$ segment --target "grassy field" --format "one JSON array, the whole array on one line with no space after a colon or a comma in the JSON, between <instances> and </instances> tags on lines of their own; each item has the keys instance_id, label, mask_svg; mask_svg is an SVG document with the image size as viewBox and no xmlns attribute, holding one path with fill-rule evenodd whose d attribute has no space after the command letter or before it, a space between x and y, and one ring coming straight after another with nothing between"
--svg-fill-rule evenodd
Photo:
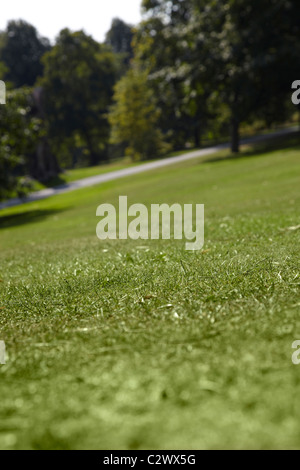
<instances>
[{"instance_id":1,"label":"grassy field","mask_svg":"<svg viewBox=\"0 0 300 470\"><path fill-rule=\"evenodd\" d=\"M15 208L0 212L0 308L0 340L5 340L9 358L6 366L0 366L0 448L5 449L129 449L300 448L300 412L297 407L300 388L300 367L292 364L292 342L300 337L299 263L300 219L299 202L300 146L291 141L277 149L247 149L240 159L227 158L226 152L214 156L210 161L196 160ZM130 203L204 203L206 212L206 240L203 252L185 252L184 241L99 241L96 237L96 207L103 202L117 203L119 195L127 195Z\"/></svg>"},{"instance_id":2,"label":"grassy field","mask_svg":"<svg viewBox=\"0 0 300 470\"><path fill-rule=\"evenodd\" d=\"M107 173L112 171L116 171L131 167L140 163L138 162L133 162L125 158L120 161L104 164L97 166L67 170L61 173L58 177L50 179L46 184L44 184L35 180L32 183L33 186L31 190L36 191L44 189L48 187L54 187L72 182L78 180Z\"/></svg>"},{"instance_id":3,"label":"grassy field","mask_svg":"<svg viewBox=\"0 0 300 470\"><path fill-rule=\"evenodd\" d=\"M73 182L82 179L128 168L146 163L145 161L134 161L129 157L123 157L121 159L96 166L64 170L56 177L51 179L45 183L40 182L36 180L31 180L31 187L29 192L39 191L51 187L55 187ZM274 132L279 131L283 128L291 128L295 127L295 122L292 122L275 129L257 130L253 127L249 129L245 128L242 133L243 138L251 137L258 134L268 134ZM189 149L185 149L178 151L173 151L164 157L165 158L173 157L198 150L197 148L191 148ZM205 141L201 148L206 148L213 145L216 145L222 142L210 141ZM17 197L17 193L13 192L10 197ZM157 159L153 159L149 161L154 161ZM221 143L226 143L226 139L225 141Z\"/></svg>"},{"instance_id":4,"label":"grassy field","mask_svg":"<svg viewBox=\"0 0 300 470\"><path fill-rule=\"evenodd\" d=\"M60 175L55 178L50 179L46 184L33 180L30 192L36 191L51 187L55 187L82 179L100 175L119 170L130 168L134 166L142 165L146 163L155 161L158 159L153 159L146 161L134 161L129 157L123 157L122 159L112 162L106 163L96 166L81 168L71 169L63 171ZM172 152L165 156L166 159L171 157L193 152L199 149L194 148L190 149L186 149ZM12 195L16 197L17 193Z\"/></svg>"}]
</instances>

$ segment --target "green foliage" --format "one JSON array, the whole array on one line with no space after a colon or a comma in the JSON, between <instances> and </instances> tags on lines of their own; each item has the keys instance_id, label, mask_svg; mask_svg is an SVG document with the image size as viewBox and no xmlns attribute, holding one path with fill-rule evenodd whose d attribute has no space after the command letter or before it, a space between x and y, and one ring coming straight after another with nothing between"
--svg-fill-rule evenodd
<instances>
[{"instance_id":1,"label":"green foliage","mask_svg":"<svg viewBox=\"0 0 300 470\"><path fill-rule=\"evenodd\" d=\"M156 157L166 152L170 148L163 141L163 137L160 131L157 127L160 111L157 106L154 94L147 79L147 73L135 68L130 70L116 85L114 98L115 103L111 108L109 120L112 127L111 142L116 144L123 143L127 144L126 154L131 156L135 159L143 159Z\"/></svg>"},{"instance_id":2,"label":"green foliage","mask_svg":"<svg viewBox=\"0 0 300 470\"><path fill-rule=\"evenodd\" d=\"M147 19L139 25L135 39L135 47L136 59L139 63L148 68L152 85L158 98L159 104L163 111L159 124L176 148L182 148L187 144L194 146L200 146L201 138L206 131L211 126L216 113L210 110L208 100L212 89L211 78L207 73L201 58L204 51L195 47L195 37L189 25L193 22L194 13L191 2L179 1L167 2L163 1L153 2L149 1L143 4L147 12Z\"/></svg>"},{"instance_id":3,"label":"green foliage","mask_svg":"<svg viewBox=\"0 0 300 470\"><path fill-rule=\"evenodd\" d=\"M231 0L224 1L205 0L143 0L144 21L135 29L116 18L106 36L106 44L102 45L83 32L71 33L67 28L61 32L52 51L47 40L40 37L35 28L24 21L10 21L5 32L0 32L0 79L5 80L8 90L27 84L35 85L37 77L42 76L37 83L41 88L35 86L38 102L34 112L42 118L46 135L39 149L39 157L32 159L27 171L39 166L38 161L41 156L43 170L36 173L46 175L48 166L55 177L58 170L57 161L49 155L56 155L60 165L65 168L99 164L109 159L122 156L124 148L135 159L158 157L171 148L199 147L205 139L226 139L231 128L232 151L238 152L240 130L258 121L262 127L284 122L296 111L290 101L291 83L300 76L300 23L300 3L283 0ZM7 181L15 181L17 173L26 168L12 158L6 167ZM17 129L10 129L10 136L15 141L19 138ZM114 84L123 76L115 91L115 103L112 107ZM23 154L21 150L16 157L19 162ZM7 150L3 144L2 155Z\"/></svg>"},{"instance_id":4,"label":"green foliage","mask_svg":"<svg viewBox=\"0 0 300 470\"><path fill-rule=\"evenodd\" d=\"M190 140L189 128L201 134L208 129L216 128L216 122L229 116L228 122L232 129L232 150L237 151L239 147L239 128L241 123L258 117L265 120L267 125L284 120L291 111L287 106L292 81L299 75L299 19L300 9L299 2L290 2L283 0L256 0L250 3L246 0L231 0L226 2L201 0L144 0L143 7L147 14L147 20L141 24L136 37L136 56L149 70L157 91L165 122L160 122L163 128L169 123L172 130L177 130L176 136L180 135L179 128L183 133L183 139Z\"/></svg>"},{"instance_id":5,"label":"green foliage","mask_svg":"<svg viewBox=\"0 0 300 470\"><path fill-rule=\"evenodd\" d=\"M41 61L42 56L50 49L50 44L48 40L39 36L37 30L31 25L24 21L10 21L7 26L5 32L1 34L0 43L0 60L6 65L7 69L5 76L5 80L12 82L14 87L29 86L33 86L38 78L43 72L43 67Z\"/></svg>"},{"instance_id":6,"label":"green foliage","mask_svg":"<svg viewBox=\"0 0 300 470\"><path fill-rule=\"evenodd\" d=\"M199 20L199 24L194 24L195 32L199 35L204 33L204 44L208 45L207 54L203 64L211 64L212 84L218 92L220 101L227 104L231 114L232 138L232 150L237 151L239 146L238 127L244 121L250 121L252 117L265 116L268 125L285 119L287 115L286 108L287 99L290 93L290 86L293 80L293 76L298 76L300 71L297 58L297 53L291 42L291 36L295 40L299 36L300 30L296 24L295 17L299 17L299 4L283 1L254 1L250 3L243 0L232 0L228 2L214 2L208 10L206 2L196 1Z\"/></svg>"},{"instance_id":7,"label":"green foliage","mask_svg":"<svg viewBox=\"0 0 300 470\"><path fill-rule=\"evenodd\" d=\"M107 32L105 41L107 45L111 47L115 54L121 54L123 62L128 68L130 61L133 57L133 50L132 46L133 36L133 28L132 26L117 18L115 18L112 22L111 29Z\"/></svg>"},{"instance_id":8,"label":"green foliage","mask_svg":"<svg viewBox=\"0 0 300 470\"><path fill-rule=\"evenodd\" d=\"M10 196L12 192L16 192L20 195L25 194L27 185L26 180L20 179L20 176L26 175L39 138L42 134L41 121L32 114L33 107L32 92L30 88L23 87L16 90L7 92L7 104L0 106L0 199ZM25 182L25 186L21 183Z\"/></svg>"},{"instance_id":9,"label":"green foliage","mask_svg":"<svg viewBox=\"0 0 300 470\"><path fill-rule=\"evenodd\" d=\"M44 105L48 134L51 141L53 150L58 154L59 159L64 159L64 155L71 150L73 156L79 148L90 164L95 164L107 158L107 150L109 135L109 127L107 119L108 108L112 101L113 87L118 71L118 61L112 52L106 47L101 45L83 32L71 33L67 28L61 32L53 49L43 57L45 69L44 75L40 83L43 89L44 99Z\"/></svg>"},{"instance_id":10,"label":"green foliage","mask_svg":"<svg viewBox=\"0 0 300 470\"><path fill-rule=\"evenodd\" d=\"M3 62L0 62L0 80L4 80L5 76L5 75L7 72L7 68ZM7 87L7 84L6 85Z\"/></svg>"}]
</instances>

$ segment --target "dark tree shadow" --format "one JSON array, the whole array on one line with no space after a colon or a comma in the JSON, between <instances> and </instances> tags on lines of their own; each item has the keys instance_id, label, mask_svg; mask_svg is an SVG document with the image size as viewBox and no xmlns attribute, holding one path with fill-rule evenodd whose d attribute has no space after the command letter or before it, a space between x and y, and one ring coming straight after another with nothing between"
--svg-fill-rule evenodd
<instances>
[{"instance_id":1,"label":"dark tree shadow","mask_svg":"<svg viewBox=\"0 0 300 470\"><path fill-rule=\"evenodd\" d=\"M44 219L48 218L50 216L64 211L62 210L54 210L48 209L50 210L36 210L25 212L4 216L0 216L0 230L6 228L19 226L27 224L39 222Z\"/></svg>"},{"instance_id":2,"label":"dark tree shadow","mask_svg":"<svg viewBox=\"0 0 300 470\"><path fill-rule=\"evenodd\" d=\"M268 140L257 143L249 143L243 148L239 154L235 154L228 152L228 154L223 156L209 157L201 161L201 163L213 163L222 161L235 160L242 158L249 157L254 157L259 155L263 153L271 152L275 150L282 150L290 148L300 149L300 134L292 134L294 135L281 136L272 138L272 140Z\"/></svg>"}]
</instances>

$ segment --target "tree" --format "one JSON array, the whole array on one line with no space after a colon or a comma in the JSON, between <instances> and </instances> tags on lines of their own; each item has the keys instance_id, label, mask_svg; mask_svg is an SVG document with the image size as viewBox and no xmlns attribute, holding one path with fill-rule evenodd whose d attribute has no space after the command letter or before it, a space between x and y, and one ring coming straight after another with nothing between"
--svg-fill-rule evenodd
<instances>
[{"instance_id":1,"label":"tree","mask_svg":"<svg viewBox=\"0 0 300 470\"><path fill-rule=\"evenodd\" d=\"M115 103L111 108L109 116L109 121L112 127L111 142L115 144L124 143L127 145L126 154L131 156L135 159L143 159L156 157L167 151L168 147L164 144L162 134L157 128L159 113L153 91L149 86L146 71L140 71L137 67L129 70L125 76L116 84L114 97Z\"/></svg>"},{"instance_id":2,"label":"tree","mask_svg":"<svg viewBox=\"0 0 300 470\"><path fill-rule=\"evenodd\" d=\"M10 21L7 26L6 31L1 35L0 46L0 60L3 61L7 68L7 72L4 79L13 83L14 87L29 86L33 86L37 79L43 72L43 66L41 62L41 58L46 52L50 50L50 44L48 39L40 37L36 29L31 25L24 21Z\"/></svg>"},{"instance_id":3,"label":"tree","mask_svg":"<svg viewBox=\"0 0 300 470\"><path fill-rule=\"evenodd\" d=\"M133 57L133 49L132 45L133 37L133 26L132 26L117 18L114 18L112 22L111 28L106 35L105 43L112 48L113 51L117 54L121 54L124 63L127 67L129 65L130 61Z\"/></svg>"},{"instance_id":4,"label":"tree","mask_svg":"<svg viewBox=\"0 0 300 470\"><path fill-rule=\"evenodd\" d=\"M199 146L201 142L201 137L207 127L210 116L208 109L208 100L210 83L204 73L199 79L199 68L203 65L199 63L199 51L194 46L194 37L189 26L192 22L194 13L191 1L175 0L171 1L159 0L143 0L143 7L146 20L139 25L135 39L135 58L149 70L149 75L152 85L155 89L159 104L163 110L160 121L160 126L167 135L175 148L182 148L188 143Z\"/></svg>"},{"instance_id":5,"label":"tree","mask_svg":"<svg viewBox=\"0 0 300 470\"><path fill-rule=\"evenodd\" d=\"M240 140L240 124L246 121L250 121L256 116L264 117L269 124L284 119L286 112L285 105L290 90L291 78L299 75L299 2L291 2L284 0L255 0L250 3L246 0L229 0L225 1L205 0L144 0L143 5L148 17L139 31L138 55L146 61L152 76L157 78L157 83L162 90L167 86L175 91L172 98L174 113L184 127L191 116L203 128L207 127L212 102L216 109L226 106L230 115L232 151L238 153Z\"/></svg>"},{"instance_id":6,"label":"tree","mask_svg":"<svg viewBox=\"0 0 300 470\"><path fill-rule=\"evenodd\" d=\"M239 126L244 121L249 121L255 116L264 116L270 124L277 121L284 120L286 113L285 107L290 91L290 87L294 76L298 76L300 71L298 58L299 46L297 46L300 30L298 19L300 13L299 2L289 2L285 0L255 0L250 3L243 0L232 0L223 5L217 5L217 9L204 18L205 6L200 9L202 20L212 22L211 31L215 30L213 49L215 53L216 85L222 99L228 106L231 112L232 152L239 152ZM216 33L215 22L215 17L220 18L219 27Z\"/></svg>"},{"instance_id":7,"label":"tree","mask_svg":"<svg viewBox=\"0 0 300 470\"><path fill-rule=\"evenodd\" d=\"M65 152L66 142L73 147L73 152L80 147L84 149L90 164L94 165L107 158L107 149L110 131L107 116L108 109L112 102L113 88L118 71L118 62L115 56L107 47L100 44L82 31L71 33L67 28L61 32L53 49L44 56L43 61L45 67L44 76L39 83L43 89L44 99L44 107L48 132L49 137L56 152L61 155Z\"/></svg>"},{"instance_id":8,"label":"tree","mask_svg":"<svg viewBox=\"0 0 300 470\"><path fill-rule=\"evenodd\" d=\"M7 105L0 106L0 200L10 196L12 191L18 192L21 195L24 191L21 177L27 174L31 160L34 156L38 142L42 134L41 123L39 119L35 117L32 112L34 105L32 99L32 94L31 89L23 87L16 90L7 92Z\"/></svg>"}]
</instances>

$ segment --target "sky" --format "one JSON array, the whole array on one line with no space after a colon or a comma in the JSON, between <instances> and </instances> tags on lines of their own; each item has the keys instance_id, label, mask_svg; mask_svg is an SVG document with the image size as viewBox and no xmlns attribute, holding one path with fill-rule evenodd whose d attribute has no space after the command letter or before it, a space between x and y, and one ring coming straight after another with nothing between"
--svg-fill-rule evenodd
<instances>
[{"instance_id":1,"label":"sky","mask_svg":"<svg viewBox=\"0 0 300 470\"><path fill-rule=\"evenodd\" d=\"M109 29L113 18L117 17L128 23L135 24L141 20L140 7L142 0L84 0L80 1L76 0L4 0L1 6L0 30L5 30L8 21L12 19L16 20L21 19L25 20L36 27L41 35L47 37L53 42L60 30L66 27L72 30L77 30L84 29L86 33L91 34L97 41L103 41L106 33Z\"/></svg>"}]
</instances>

